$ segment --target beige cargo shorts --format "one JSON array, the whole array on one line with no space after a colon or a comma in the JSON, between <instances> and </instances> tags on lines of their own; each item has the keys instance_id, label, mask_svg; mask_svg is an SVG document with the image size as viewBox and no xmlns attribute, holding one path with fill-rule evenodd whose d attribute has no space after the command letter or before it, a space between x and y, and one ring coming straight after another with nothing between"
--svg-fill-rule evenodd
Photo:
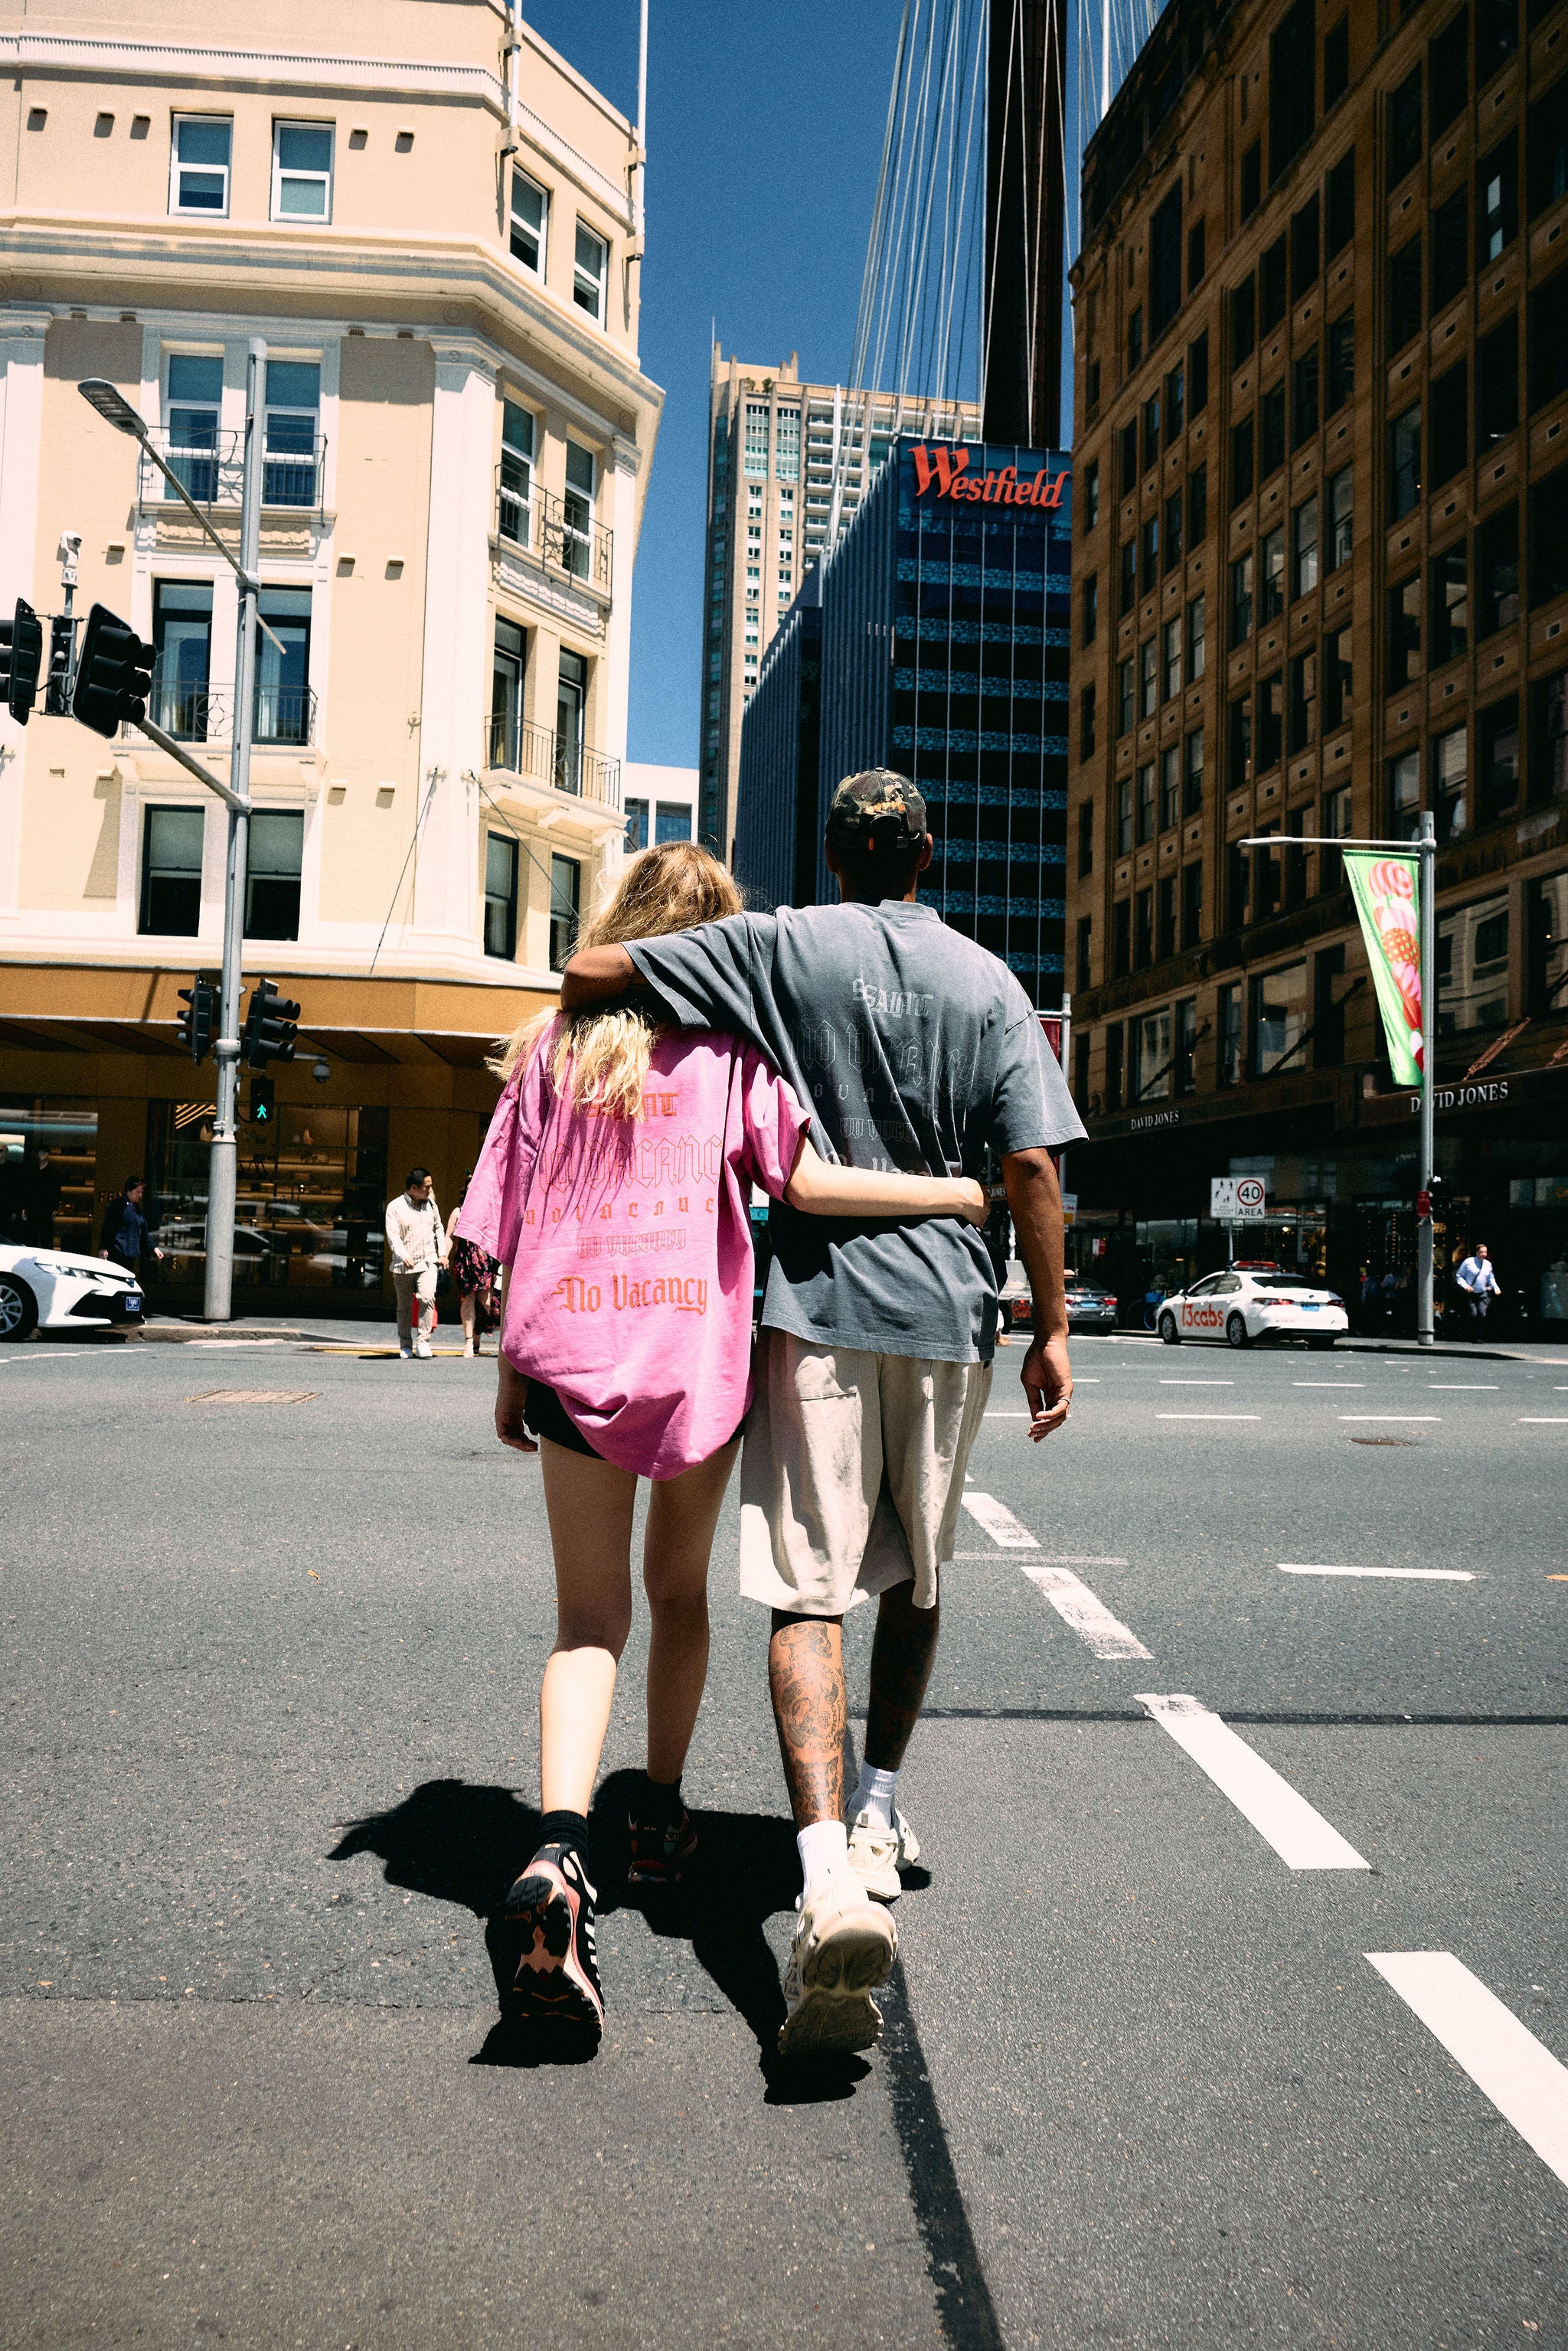
<instances>
[{"instance_id":1,"label":"beige cargo shorts","mask_svg":"<svg viewBox=\"0 0 1568 2351\"><path fill-rule=\"evenodd\" d=\"M938 1600L939 1568L952 1558L967 1458L982 1420L991 1380L991 1365L934 1361L842 1348L819 1349L790 1333L765 1328L757 1342L755 1402L747 1422L741 1471L741 1591L768 1607L811 1617L837 1617L866 1598L914 1578L914 1604L927 1609Z\"/></svg>"}]
</instances>

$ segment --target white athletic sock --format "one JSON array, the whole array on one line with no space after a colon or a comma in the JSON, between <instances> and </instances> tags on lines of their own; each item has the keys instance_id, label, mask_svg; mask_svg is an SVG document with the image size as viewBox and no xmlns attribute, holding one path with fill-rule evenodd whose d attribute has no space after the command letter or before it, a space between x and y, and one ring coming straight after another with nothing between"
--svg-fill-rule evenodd
<instances>
[{"instance_id":1,"label":"white athletic sock","mask_svg":"<svg viewBox=\"0 0 1568 2351\"><path fill-rule=\"evenodd\" d=\"M848 1844L846 1828L841 1821L813 1823L798 1832L797 1841L805 1884L808 1888L823 1878L848 1866Z\"/></svg>"},{"instance_id":2,"label":"white athletic sock","mask_svg":"<svg viewBox=\"0 0 1568 2351\"><path fill-rule=\"evenodd\" d=\"M858 1783L850 1808L852 1820L864 1811L869 1812L874 1823L885 1828L892 1827L898 1772L871 1766L862 1761Z\"/></svg>"}]
</instances>

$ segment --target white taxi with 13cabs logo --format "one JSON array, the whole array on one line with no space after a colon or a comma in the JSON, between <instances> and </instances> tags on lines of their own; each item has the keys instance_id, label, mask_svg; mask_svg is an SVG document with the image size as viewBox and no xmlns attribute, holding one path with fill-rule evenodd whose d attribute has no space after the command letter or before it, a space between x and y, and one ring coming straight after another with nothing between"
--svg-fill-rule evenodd
<instances>
[{"instance_id":1,"label":"white taxi with 13cabs logo","mask_svg":"<svg viewBox=\"0 0 1568 2351\"><path fill-rule=\"evenodd\" d=\"M1286 1272L1274 1262L1233 1265L1228 1270L1208 1276L1166 1300L1158 1311L1158 1336L1169 1346L1186 1339L1220 1341L1241 1349L1260 1339L1295 1339L1313 1348L1330 1348L1349 1327L1343 1301L1331 1290L1304 1276Z\"/></svg>"}]
</instances>

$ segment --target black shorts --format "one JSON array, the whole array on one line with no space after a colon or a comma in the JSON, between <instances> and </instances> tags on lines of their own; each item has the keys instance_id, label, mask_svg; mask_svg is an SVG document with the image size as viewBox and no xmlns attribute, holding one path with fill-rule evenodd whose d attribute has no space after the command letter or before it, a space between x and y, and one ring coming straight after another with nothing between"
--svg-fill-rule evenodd
<instances>
[{"instance_id":1,"label":"black shorts","mask_svg":"<svg viewBox=\"0 0 1568 2351\"><path fill-rule=\"evenodd\" d=\"M576 1426L552 1386L530 1378L528 1383L524 1411L525 1424L535 1435L586 1458L603 1458Z\"/></svg>"}]
</instances>

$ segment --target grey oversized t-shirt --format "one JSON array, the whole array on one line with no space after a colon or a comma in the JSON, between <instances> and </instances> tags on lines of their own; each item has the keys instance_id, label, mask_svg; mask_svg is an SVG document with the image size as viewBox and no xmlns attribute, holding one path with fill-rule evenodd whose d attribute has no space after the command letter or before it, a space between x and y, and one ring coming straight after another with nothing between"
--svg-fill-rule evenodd
<instances>
[{"instance_id":1,"label":"grey oversized t-shirt","mask_svg":"<svg viewBox=\"0 0 1568 2351\"><path fill-rule=\"evenodd\" d=\"M754 1040L811 1108L818 1149L855 1167L979 1175L986 1144L1001 1154L1068 1142L1085 1134L1034 1011L1008 967L921 904L891 900L737 916L664 938L630 943L628 952L664 1008L681 1025L731 1031ZM857 1222L806 1215L775 1201L769 1217L774 1250L761 1321L813 1343L948 1362L989 1361L998 1321L995 1276L980 1231L957 1218Z\"/></svg>"}]
</instances>

